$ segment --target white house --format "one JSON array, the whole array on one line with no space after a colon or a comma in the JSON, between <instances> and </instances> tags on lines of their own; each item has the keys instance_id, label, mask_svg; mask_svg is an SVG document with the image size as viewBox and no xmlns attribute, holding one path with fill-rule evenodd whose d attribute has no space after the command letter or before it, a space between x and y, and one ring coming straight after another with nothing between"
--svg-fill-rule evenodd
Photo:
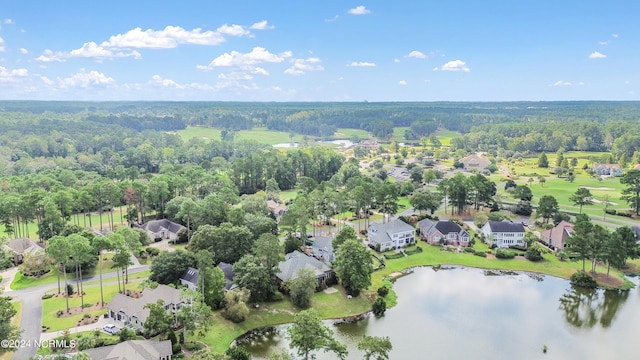
<instances>
[{"instance_id":1,"label":"white house","mask_svg":"<svg viewBox=\"0 0 640 360\"><path fill-rule=\"evenodd\" d=\"M527 246L524 240L525 230L523 225L519 223L514 223L507 221L489 221L483 226L481 230L484 235L486 240L490 246L495 245L502 248L507 248L514 245L523 246Z\"/></svg>"},{"instance_id":2,"label":"white house","mask_svg":"<svg viewBox=\"0 0 640 360\"><path fill-rule=\"evenodd\" d=\"M402 247L415 243L415 228L412 226L400 220L397 219L385 224L374 224L369 227L368 232L368 238L369 244L373 246L380 251L385 251Z\"/></svg>"}]
</instances>

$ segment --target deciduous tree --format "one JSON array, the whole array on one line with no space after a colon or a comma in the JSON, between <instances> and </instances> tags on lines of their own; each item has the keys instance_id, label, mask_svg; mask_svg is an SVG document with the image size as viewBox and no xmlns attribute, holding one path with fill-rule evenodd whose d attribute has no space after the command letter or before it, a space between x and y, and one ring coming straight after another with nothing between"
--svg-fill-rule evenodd
<instances>
[{"instance_id":1,"label":"deciduous tree","mask_svg":"<svg viewBox=\"0 0 640 360\"><path fill-rule=\"evenodd\" d=\"M365 289L371 285L371 274L373 270L371 255L365 245L361 242L355 239L351 239L344 242L337 251L334 269L338 277L348 293L358 297L361 290Z\"/></svg>"},{"instance_id":2,"label":"deciduous tree","mask_svg":"<svg viewBox=\"0 0 640 360\"><path fill-rule=\"evenodd\" d=\"M341 359L345 359L348 353L346 346L335 339L331 330L323 324L317 312L313 309L299 311L295 316L292 324L287 330L287 334L290 341L290 347L296 350L298 355L302 356L306 360L314 357L312 352L322 349L334 352Z\"/></svg>"},{"instance_id":3,"label":"deciduous tree","mask_svg":"<svg viewBox=\"0 0 640 360\"><path fill-rule=\"evenodd\" d=\"M388 337L363 336L357 345L357 348L362 351L364 351L364 360L388 360L389 356L388 354L392 349L392 343Z\"/></svg>"}]
</instances>

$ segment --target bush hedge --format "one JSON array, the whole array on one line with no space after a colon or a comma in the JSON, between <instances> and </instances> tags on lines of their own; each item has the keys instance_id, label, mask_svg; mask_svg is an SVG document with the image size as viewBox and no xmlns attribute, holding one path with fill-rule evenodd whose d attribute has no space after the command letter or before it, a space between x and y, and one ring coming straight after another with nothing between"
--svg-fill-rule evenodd
<instances>
[{"instance_id":1,"label":"bush hedge","mask_svg":"<svg viewBox=\"0 0 640 360\"><path fill-rule=\"evenodd\" d=\"M475 254L474 255L481 257L482 257L486 258L487 256L486 252L481 251L477 251L473 253Z\"/></svg>"},{"instance_id":2,"label":"bush hedge","mask_svg":"<svg viewBox=\"0 0 640 360\"><path fill-rule=\"evenodd\" d=\"M572 275L571 278L571 284L585 288L592 288L592 289L597 287L597 283L596 282L590 275L585 272L580 270Z\"/></svg>"},{"instance_id":3,"label":"bush hedge","mask_svg":"<svg viewBox=\"0 0 640 360\"><path fill-rule=\"evenodd\" d=\"M511 259L515 257L515 253L512 251L505 249L501 248L497 248L495 254L496 258L501 259Z\"/></svg>"}]
</instances>

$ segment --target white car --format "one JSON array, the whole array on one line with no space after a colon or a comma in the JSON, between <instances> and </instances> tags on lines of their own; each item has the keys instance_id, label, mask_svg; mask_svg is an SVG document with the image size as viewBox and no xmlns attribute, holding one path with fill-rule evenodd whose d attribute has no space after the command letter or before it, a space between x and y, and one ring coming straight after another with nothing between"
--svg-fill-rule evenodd
<instances>
[{"instance_id":1,"label":"white car","mask_svg":"<svg viewBox=\"0 0 640 360\"><path fill-rule=\"evenodd\" d=\"M119 329L113 324L107 324L103 326L103 330L108 333L112 335L116 334L117 333Z\"/></svg>"}]
</instances>

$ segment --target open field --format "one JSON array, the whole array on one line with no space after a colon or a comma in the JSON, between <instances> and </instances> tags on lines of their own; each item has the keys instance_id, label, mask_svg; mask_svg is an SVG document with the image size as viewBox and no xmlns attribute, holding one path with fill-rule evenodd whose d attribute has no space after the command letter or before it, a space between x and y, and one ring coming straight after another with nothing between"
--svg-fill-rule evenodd
<instances>
[{"instance_id":1,"label":"open field","mask_svg":"<svg viewBox=\"0 0 640 360\"><path fill-rule=\"evenodd\" d=\"M266 128L255 128L252 130L243 130L236 132L235 139L238 140L254 140L258 142L271 145L280 143L297 142L302 141L303 135L297 134L291 139L288 132L269 130ZM206 127L187 127L186 129L177 131L178 135L185 141L195 138L221 140L221 130L219 129Z\"/></svg>"},{"instance_id":2,"label":"open field","mask_svg":"<svg viewBox=\"0 0 640 360\"><path fill-rule=\"evenodd\" d=\"M461 136L460 133L441 128L439 128L437 134L437 136L443 146L449 146L451 141L453 138Z\"/></svg>"},{"instance_id":3,"label":"open field","mask_svg":"<svg viewBox=\"0 0 640 360\"><path fill-rule=\"evenodd\" d=\"M360 139L366 139L370 137L370 134L365 130L359 129L343 128L339 128L334 135L335 138L346 138L350 139L354 137L356 137Z\"/></svg>"}]
</instances>

